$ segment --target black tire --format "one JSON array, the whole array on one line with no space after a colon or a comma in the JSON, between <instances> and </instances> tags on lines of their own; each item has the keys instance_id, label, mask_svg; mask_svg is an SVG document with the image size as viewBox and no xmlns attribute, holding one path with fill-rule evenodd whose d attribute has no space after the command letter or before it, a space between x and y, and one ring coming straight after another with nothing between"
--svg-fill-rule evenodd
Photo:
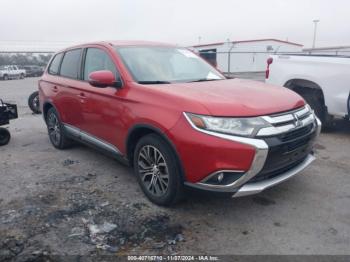
<instances>
[{"instance_id":1,"label":"black tire","mask_svg":"<svg viewBox=\"0 0 350 262\"><path fill-rule=\"evenodd\" d=\"M331 118L328 114L326 108L324 104L319 98L317 95L312 92L305 94L302 95L305 100L310 106L314 111L316 115L320 120L322 123L322 129L326 131L331 129L334 125L334 123Z\"/></svg>"},{"instance_id":2,"label":"black tire","mask_svg":"<svg viewBox=\"0 0 350 262\"><path fill-rule=\"evenodd\" d=\"M24 74L20 74L20 79L24 79L25 77L25 75Z\"/></svg>"},{"instance_id":3,"label":"black tire","mask_svg":"<svg viewBox=\"0 0 350 262\"><path fill-rule=\"evenodd\" d=\"M8 144L11 138L10 132L5 128L0 128L0 146L3 146Z\"/></svg>"},{"instance_id":4,"label":"black tire","mask_svg":"<svg viewBox=\"0 0 350 262\"><path fill-rule=\"evenodd\" d=\"M28 100L28 105L33 112L33 113L38 114L42 113L41 112L40 110L39 95L38 91L33 92L29 97Z\"/></svg>"},{"instance_id":5,"label":"black tire","mask_svg":"<svg viewBox=\"0 0 350 262\"><path fill-rule=\"evenodd\" d=\"M317 117L318 117L323 123L326 117L326 113L324 107L319 99L311 94L304 95L304 97L305 100L310 106L314 111Z\"/></svg>"},{"instance_id":6,"label":"black tire","mask_svg":"<svg viewBox=\"0 0 350 262\"><path fill-rule=\"evenodd\" d=\"M137 144L134 153L134 171L138 181L144 193L148 198L149 200L158 205L166 206L173 205L183 198L184 194L183 176L175 154L171 147L159 136L155 134L150 134L141 138ZM147 159L143 157L148 150L149 153Z\"/></svg>"},{"instance_id":7,"label":"black tire","mask_svg":"<svg viewBox=\"0 0 350 262\"><path fill-rule=\"evenodd\" d=\"M60 120L59 116L55 109L53 107L48 110L46 117L46 123L47 125L49 138L53 146L58 149L65 149L71 147L72 143L73 142L69 139L65 133L65 131L61 121Z\"/></svg>"},{"instance_id":8,"label":"black tire","mask_svg":"<svg viewBox=\"0 0 350 262\"><path fill-rule=\"evenodd\" d=\"M3 78L3 80L9 80L9 79L8 75L4 75Z\"/></svg>"}]
</instances>

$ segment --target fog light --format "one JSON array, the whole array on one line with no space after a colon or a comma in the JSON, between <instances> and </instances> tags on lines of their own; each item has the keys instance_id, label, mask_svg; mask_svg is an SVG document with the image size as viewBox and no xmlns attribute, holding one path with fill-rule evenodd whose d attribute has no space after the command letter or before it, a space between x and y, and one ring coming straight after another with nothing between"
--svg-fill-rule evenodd
<instances>
[{"instance_id":1,"label":"fog light","mask_svg":"<svg viewBox=\"0 0 350 262\"><path fill-rule=\"evenodd\" d=\"M224 186L232 183L237 180L244 175L244 172L237 172L231 171L233 172L222 170L224 171L219 171L214 173L207 178L206 180L202 181L202 183L214 185L220 185Z\"/></svg>"},{"instance_id":2,"label":"fog light","mask_svg":"<svg viewBox=\"0 0 350 262\"><path fill-rule=\"evenodd\" d=\"M217 179L219 183L223 180L224 176L223 172L222 174L221 172L217 177Z\"/></svg>"}]
</instances>

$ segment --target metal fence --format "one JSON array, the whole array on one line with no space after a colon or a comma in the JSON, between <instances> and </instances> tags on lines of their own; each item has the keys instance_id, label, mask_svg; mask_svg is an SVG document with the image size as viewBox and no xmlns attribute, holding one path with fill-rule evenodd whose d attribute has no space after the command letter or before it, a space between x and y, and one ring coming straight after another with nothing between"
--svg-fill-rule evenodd
<instances>
[{"instance_id":1,"label":"metal fence","mask_svg":"<svg viewBox=\"0 0 350 262\"><path fill-rule=\"evenodd\" d=\"M350 47L336 50L306 50L302 52L283 52L261 51L229 51L225 52L219 51L207 51L193 50L224 73L228 75L245 72L263 72L266 70L267 60L271 55L312 55L327 56L350 57ZM38 65L45 66L54 52L45 50L39 51L0 51L0 65L14 64L19 65Z\"/></svg>"},{"instance_id":2,"label":"metal fence","mask_svg":"<svg viewBox=\"0 0 350 262\"><path fill-rule=\"evenodd\" d=\"M216 67L221 71L226 74L246 72L262 72L266 70L267 64L267 59L272 55L281 55L285 56L289 55L308 56L310 55L315 56L350 57L350 47L349 50L325 50L327 51L320 50L296 52L278 52L256 51L239 51L221 52L203 51L193 50L197 53L211 64Z\"/></svg>"}]
</instances>

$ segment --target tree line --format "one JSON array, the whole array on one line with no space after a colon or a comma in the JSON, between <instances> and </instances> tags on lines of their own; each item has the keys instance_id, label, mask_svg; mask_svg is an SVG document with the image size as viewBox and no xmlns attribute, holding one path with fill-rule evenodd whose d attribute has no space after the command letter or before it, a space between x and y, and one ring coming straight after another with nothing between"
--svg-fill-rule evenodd
<instances>
[{"instance_id":1,"label":"tree line","mask_svg":"<svg viewBox=\"0 0 350 262\"><path fill-rule=\"evenodd\" d=\"M50 59L52 55L53 54L45 54L25 53L26 54L20 53L8 54L3 53L2 55L0 52L0 65L18 65L22 66L27 65L31 65L46 66Z\"/></svg>"}]
</instances>

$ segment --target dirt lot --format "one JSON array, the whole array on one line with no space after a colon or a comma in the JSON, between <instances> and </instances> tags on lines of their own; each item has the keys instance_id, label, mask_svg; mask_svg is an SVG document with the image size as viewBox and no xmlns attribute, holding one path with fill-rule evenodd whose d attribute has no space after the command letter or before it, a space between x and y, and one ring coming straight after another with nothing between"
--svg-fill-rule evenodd
<instances>
[{"instance_id":1,"label":"dirt lot","mask_svg":"<svg viewBox=\"0 0 350 262\"><path fill-rule=\"evenodd\" d=\"M19 106L20 117L8 126L13 136L10 144L0 148L0 262L12 258L29 258L55 255L133 254L337 254L350 254L350 126L344 122L335 132L322 134L316 145L317 160L303 173L288 181L259 195L234 199L191 193L186 201L172 208L161 208L150 203L143 195L130 169L107 157L87 147L79 146L63 151L55 150L49 142L42 115L32 115L26 104L28 95L36 89L37 77L23 80L0 81L0 98L16 101Z\"/></svg>"}]
</instances>

